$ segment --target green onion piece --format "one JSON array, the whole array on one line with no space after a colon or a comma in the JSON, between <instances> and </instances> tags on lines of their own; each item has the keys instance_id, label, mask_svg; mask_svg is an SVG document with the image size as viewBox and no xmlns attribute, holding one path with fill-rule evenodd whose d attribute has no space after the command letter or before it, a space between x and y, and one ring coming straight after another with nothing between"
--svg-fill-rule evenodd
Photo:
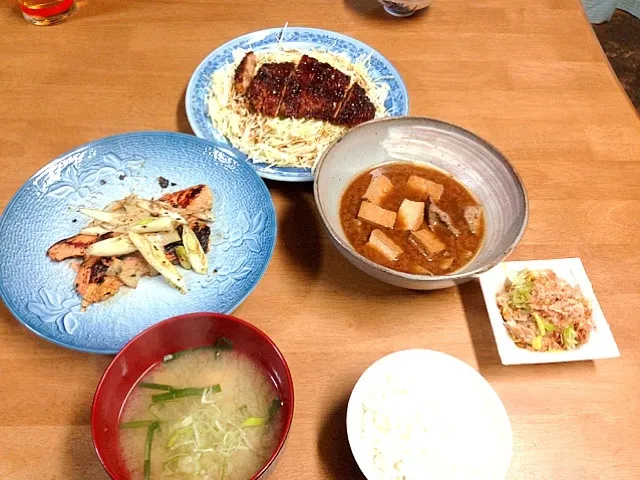
<instances>
[{"instance_id":1,"label":"green onion piece","mask_svg":"<svg viewBox=\"0 0 640 480\"><path fill-rule=\"evenodd\" d=\"M147 435L145 444L144 459L144 480L149 480L151 471L151 450L153 438L155 432L160 426L160 422L154 422L149 425L147 432Z\"/></svg>"},{"instance_id":2,"label":"green onion piece","mask_svg":"<svg viewBox=\"0 0 640 480\"><path fill-rule=\"evenodd\" d=\"M148 427L156 421L152 420L140 420L138 421L132 421L128 422L120 423L119 428L122 429L134 429L139 428Z\"/></svg>"},{"instance_id":3,"label":"green onion piece","mask_svg":"<svg viewBox=\"0 0 640 480\"><path fill-rule=\"evenodd\" d=\"M184 427L176 430L171 437L167 443L166 446L168 448L172 447L176 442L180 436L192 431L192 429L191 425Z\"/></svg>"},{"instance_id":4,"label":"green onion piece","mask_svg":"<svg viewBox=\"0 0 640 480\"><path fill-rule=\"evenodd\" d=\"M510 298L509 303L512 308L525 310L526 311L530 311L529 303L534 285L533 280L534 282L535 277L531 271L525 269L517 273L511 281Z\"/></svg>"},{"instance_id":5,"label":"green onion piece","mask_svg":"<svg viewBox=\"0 0 640 480\"><path fill-rule=\"evenodd\" d=\"M214 345L215 351L215 357L218 358L221 352L227 350L232 350L233 348L233 341L230 340L224 337L219 337L216 341Z\"/></svg>"},{"instance_id":6,"label":"green onion piece","mask_svg":"<svg viewBox=\"0 0 640 480\"><path fill-rule=\"evenodd\" d=\"M259 426L264 424L264 419L259 417L249 417L243 421L241 425L244 427L248 427Z\"/></svg>"},{"instance_id":7,"label":"green onion piece","mask_svg":"<svg viewBox=\"0 0 640 480\"><path fill-rule=\"evenodd\" d=\"M541 336L537 336L533 339L532 344L532 348L535 350L540 350L542 347L542 338Z\"/></svg>"},{"instance_id":8,"label":"green onion piece","mask_svg":"<svg viewBox=\"0 0 640 480\"><path fill-rule=\"evenodd\" d=\"M180 245L175 248L175 252L179 262L183 268L187 269L191 269L193 267L192 266L189 260L185 247L181 245Z\"/></svg>"},{"instance_id":9,"label":"green onion piece","mask_svg":"<svg viewBox=\"0 0 640 480\"><path fill-rule=\"evenodd\" d=\"M170 464L181 458L188 457L192 456L190 454L182 453L183 454L178 454L174 455L171 457L164 463L163 467L166 471Z\"/></svg>"},{"instance_id":10,"label":"green onion piece","mask_svg":"<svg viewBox=\"0 0 640 480\"><path fill-rule=\"evenodd\" d=\"M277 396L272 402L269 408L268 413L267 422L265 423L271 423L282 406L282 401Z\"/></svg>"},{"instance_id":11,"label":"green onion piece","mask_svg":"<svg viewBox=\"0 0 640 480\"><path fill-rule=\"evenodd\" d=\"M542 319L539 314L538 314L534 312L531 314L535 321L537 325L540 335L543 336L546 334L546 331L544 323Z\"/></svg>"},{"instance_id":12,"label":"green onion piece","mask_svg":"<svg viewBox=\"0 0 640 480\"><path fill-rule=\"evenodd\" d=\"M185 427L189 427L193 422L193 417L194 416L190 415L185 417L180 421L174 424L171 428L172 431L185 428Z\"/></svg>"},{"instance_id":13,"label":"green onion piece","mask_svg":"<svg viewBox=\"0 0 640 480\"><path fill-rule=\"evenodd\" d=\"M575 349L578 343L577 338L577 334L572 323L563 330L563 342L566 349Z\"/></svg>"},{"instance_id":14,"label":"green onion piece","mask_svg":"<svg viewBox=\"0 0 640 480\"><path fill-rule=\"evenodd\" d=\"M547 332L548 333L555 331L555 325L545 320L536 312L530 313L536 322L539 331L541 336L545 336Z\"/></svg>"},{"instance_id":15,"label":"green onion piece","mask_svg":"<svg viewBox=\"0 0 640 480\"><path fill-rule=\"evenodd\" d=\"M175 389L169 392L152 396L152 403L155 404L172 400L178 398L188 397L193 396L201 396L205 390L210 390L215 393L221 393L221 388L219 384L210 387L200 388L193 388Z\"/></svg>"},{"instance_id":16,"label":"green onion piece","mask_svg":"<svg viewBox=\"0 0 640 480\"><path fill-rule=\"evenodd\" d=\"M172 391L175 389L174 388L168 385L152 383L148 382L142 382L138 384L138 388L166 391Z\"/></svg>"}]
</instances>

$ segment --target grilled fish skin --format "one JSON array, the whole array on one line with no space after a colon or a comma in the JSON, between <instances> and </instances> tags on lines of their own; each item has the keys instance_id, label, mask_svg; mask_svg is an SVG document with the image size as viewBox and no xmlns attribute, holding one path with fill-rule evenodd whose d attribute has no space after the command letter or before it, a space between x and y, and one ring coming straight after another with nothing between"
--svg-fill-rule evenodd
<instances>
[{"instance_id":1,"label":"grilled fish skin","mask_svg":"<svg viewBox=\"0 0 640 480\"><path fill-rule=\"evenodd\" d=\"M75 284L76 291L80 294L86 303L96 303L107 299L116 294L123 284L116 276L107 275L107 271L113 261L113 257L89 257L83 262L78 271Z\"/></svg>"},{"instance_id":2,"label":"grilled fish skin","mask_svg":"<svg viewBox=\"0 0 640 480\"><path fill-rule=\"evenodd\" d=\"M51 260L60 261L70 258L77 257L84 257L87 248L91 245L97 242L114 236L113 232L98 236L79 234L59 241L50 246L47 251L47 255Z\"/></svg>"},{"instance_id":3,"label":"grilled fish skin","mask_svg":"<svg viewBox=\"0 0 640 480\"><path fill-rule=\"evenodd\" d=\"M201 184L167 194L159 198L159 200L167 203L176 208L181 208L196 211L211 211L213 204L213 195L210 189L207 185Z\"/></svg>"}]
</instances>

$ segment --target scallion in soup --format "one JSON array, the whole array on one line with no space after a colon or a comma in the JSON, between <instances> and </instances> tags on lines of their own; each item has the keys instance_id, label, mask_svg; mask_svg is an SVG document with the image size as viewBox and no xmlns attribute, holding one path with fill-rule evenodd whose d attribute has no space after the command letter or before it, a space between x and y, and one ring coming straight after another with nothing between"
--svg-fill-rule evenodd
<instances>
[{"instance_id":1,"label":"scallion in soup","mask_svg":"<svg viewBox=\"0 0 640 480\"><path fill-rule=\"evenodd\" d=\"M165 361L149 372L130 394L125 405L120 424L120 440L124 458L132 479L149 480L199 479L206 480L249 480L264 466L276 449L281 429L280 409L281 403L271 380L260 367L243 354L233 350L231 341L221 338L210 348L188 350L165 357Z\"/></svg>"}]
</instances>

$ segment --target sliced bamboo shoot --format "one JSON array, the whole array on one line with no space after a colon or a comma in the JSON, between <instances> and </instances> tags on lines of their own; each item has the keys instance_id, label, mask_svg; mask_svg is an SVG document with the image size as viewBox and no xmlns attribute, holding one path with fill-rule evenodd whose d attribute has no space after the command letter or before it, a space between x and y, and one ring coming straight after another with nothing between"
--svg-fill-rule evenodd
<instances>
[{"instance_id":1,"label":"sliced bamboo shoot","mask_svg":"<svg viewBox=\"0 0 640 480\"><path fill-rule=\"evenodd\" d=\"M201 245L192 229L187 226L182 226L182 241L188 258L193 270L197 273L202 274L207 274L208 267L208 263L206 255Z\"/></svg>"},{"instance_id":2,"label":"sliced bamboo shoot","mask_svg":"<svg viewBox=\"0 0 640 480\"><path fill-rule=\"evenodd\" d=\"M156 270L173 286L186 295L187 291L186 284L182 276L171 262L167 258L161 245L152 242L143 235L133 232L129 232L129 238L137 248L145 260Z\"/></svg>"}]
</instances>

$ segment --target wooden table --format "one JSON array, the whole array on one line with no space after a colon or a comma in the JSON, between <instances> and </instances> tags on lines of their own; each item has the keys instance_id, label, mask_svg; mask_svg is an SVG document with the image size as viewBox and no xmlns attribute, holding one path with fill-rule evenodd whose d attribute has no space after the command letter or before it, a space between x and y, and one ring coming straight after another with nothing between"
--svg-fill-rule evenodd
<instances>
[{"instance_id":1,"label":"wooden table","mask_svg":"<svg viewBox=\"0 0 640 480\"><path fill-rule=\"evenodd\" d=\"M506 405L513 426L514 448L510 479L640 479L640 252L640 122L611 71L577 0L436 0L430 10L403 21L386 16L375 0L169 1L92 0L82 5L74 19L55 27L34 27L22 20L15 4L8 0L0 8L0 144L1 208L35 170L76 145L114 133L150 129L190 131L185 114L184 89L198 62L220 44L243 33L284 24L320 27L345 33L371 45L391 60L401 73L410 93L411 113L443 119L476 132L502 150L522 174L531 202L531 223L512 259L581 257L623 354L616 360L505 368L499 360L478 283L429 293L401 290L371 280L346 262L330 244L316 212L310 186L269 183L278 214L279 238L273 260L258 288L235 313L265 330L283 350L294 375L297 399L294 423L287 448L273 479L361 479L346 440L344 421L348 396L359 375L373 361L389 352L415 346L450 352L479 370L491 383ZM106 479L92 447L89 425L93 391L110 357L83 354L57 347L31 334L0 304L0 479Z\"/></svg>"}]
</instances>

